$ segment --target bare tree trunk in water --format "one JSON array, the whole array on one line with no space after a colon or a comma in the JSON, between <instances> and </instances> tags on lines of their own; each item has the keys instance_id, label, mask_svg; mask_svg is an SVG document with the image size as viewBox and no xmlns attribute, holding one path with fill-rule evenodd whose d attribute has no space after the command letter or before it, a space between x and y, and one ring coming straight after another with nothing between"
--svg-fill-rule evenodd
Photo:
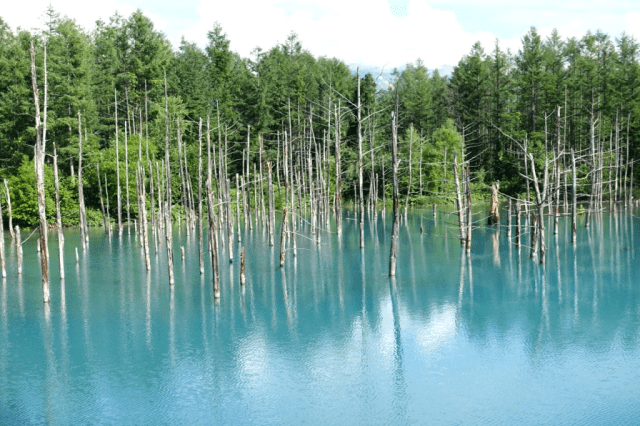
<instances>
[{"instance_id":1,"label":"bare tree trunk in water","mask_svg":"<svg viewBox=\"0 0 640 426\"><path fill-rule=\"evenodd\" d=\"M60 277L61 280L64 280L65 276L64 265L64 238L62 230L62 226L60 206L59 187L58 167L57 158L57 153L55 144L53 144L53 160L54 182L55 189L56 207L56 220L58 236L59 261ZM6 179L5 182L6 185Z\"/></svg>"},{"instance_id":2,"label":"bare tree trunk in water","mask_svg":"<svg viewBox=\"0 0 640 426\"><path fill-rule=\"evenodd\" d=\"M392 134L392 145L393 189L393 219L391 245L389 269L389 276L395 276L398 245L399 217L399 206L398 175L397 143L397 127L395 113L392 112L391 122Z\"/></svg>"},{"instance_id":3,"label":"bare tree trunk in water","mask_svg":"<svg viewBox=\"0 0 640 426\"><path fill-rule=\"evenodd\" d=\"M12 239L15 239L15 235L12 223L12 214L11 201L8 183L7 179L4 179L5 192L7 204L8 214L8 222L10 230L10 234ZM55 146L54 149L55 151Z\"/></svg>"},{"instance_id":4,"label":"bare tree trunk in water","mask_svg":"<svg viewBox=\"0 0 640 426\"><path fill-rule=\"evenodd\" d=\"M119 151L118 128L118 117L117 113L118 109L117 100L117 90L115 93L115 131L116 153L116 168L117 190L117 204L118 226L118 230L119 236L122 236L122 212L121 193L121 189L119 161Z\"/></svg>"},{"instance_id":5,"label":"bare tree trunk in water","mask_svg":"<svg viewBox=\"0 0 640 426\"><path fill-rule=\"evenodd\" d=\"M170 159L169 150L169 124L168 101L167 91L166 72L164 78L165 88L165 152L166 187L165 231L169 279L169 285L174 286L173 259L172 236L172 229L171 212L172 208L171 185Z\"/></svg>"},{"instance_id":6,"label":"bare tree trunk in water","mask_svg":"<svg viewBox=\"0 0 640 426\"><path fill-rule=\"evenodd\" d=\"M32 87L34 96L35 110L35 120L36 140L34 161L36 186L37 190L40 233L41 268L42 278L43 300L47 304L50 300L49 261L47 235L46 206L45 200L44 181L44 172L45 142L43 138L43 128L40 116L39 96L36 78L35 59L35 52L32 40L30 43L31 67Z\"/></svg>"}]
</instances>

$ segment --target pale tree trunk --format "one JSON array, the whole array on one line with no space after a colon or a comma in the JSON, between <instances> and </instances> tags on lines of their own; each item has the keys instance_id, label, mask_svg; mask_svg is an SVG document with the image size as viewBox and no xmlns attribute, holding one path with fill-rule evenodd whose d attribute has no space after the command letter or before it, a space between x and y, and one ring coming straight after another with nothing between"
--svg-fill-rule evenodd
<instances>
[{"instance_id":1,"label":"pale tree trunk","mask_svg":"<svg viewBox=\"0 0 640 426\"><path fill-rule=\"evenodd\" d=\"M4 232L4 228L2 214L2 205L0 201L0 270L2 278L6 278L6 270L5 255Z\"/></svg>"},{"instance_id":2,"label":"pale tree trunk","mask_svg":"<svg viewBox=\"0 0 640 426\"><path fill-rule=\"evenodd\" d=\"M82 165L82 143L81 122L81 118L80 111L78 111L78 132L79 130L78 138L79 149L78 158L78 182L79 204L80 227L81 229L81 242L83 250L85 250L88 242L88 238L86 222L85 201L84 203L83 185L82 174L83 170Z\"/></svg>"},{"instance_id":3,"label":"pale tree trunk","mask_svg":"<svg viewBox=\"0 0 640 426\"><path fill-rule=\"evenodd\" d=\"M5 192L7 204L8 214L8 222L10 230L10 234L12 239L15 239L15 235L12 223L12 213L11 204L10 193L7 179L4 179Z\"/></svg>"},{"instance_id":4,"label":"pale tree trunk","mask_svg":"<svg viewBox=\"0 0 640 426\"><path fill-rule=\"evenodd\" d=\"M360 248L364 249L364 208L363 185L363 163L362 140L362 135L361 108L360 81L359 68L357 71L357 97L358 95L357 104L357 120L358 154L358 176L359 198L359 220L360 242Z\"/></svg>"},{"instance_id":5,"label":"pale tree trunk","mask_svg":"<svg viewBox=\"0 0 640 426\"><path fill-rule=\"evenodd\" d=\"M269 245L270 247L274 246L274 215L275 217L274 208L274 198L272 180L272 166L271 162L267 162L268 186L268 218L267 218L269 238Z\"/></svg>"},{"instance_id":6,"label":"pale tree trunk","mask_svg":"<svg viewBox=\"0 0 640 426\"><path fill-rule=\"evenodd\" d=\"M500 225L499 202L499 182L494 182L491 187L491 199L490 212L488 220L488 225Z\"/></svg>"},{"instance_id":7,"label":"pale tree trunk","mask_svg":"<svg viewBox=\"0 0 640 426\"><path fill-rule=\"evenodd\" d=\"M575 155L573 149L571 149L572 176L572 208L571 237L571 241L573 244L576 240L577 211L577 191L576 193L577 185L576 168L575 159Z\"/></svg>"},{"instance_id":8,"label":"pale tree trunk","mask_svg":"<svg viewBox=\"0 0 640 426\"><path fill-rule=\"evenodd\" d=\"M22 275L23 263L23 256L21 236L20 229L18 225L16 225L15 230L15 236L16 236L15 240L17 255L17 272L20 277Z\"/></svg>"},{"instance_id":9,"label":"pale tree trunk","mask_svg":"<svg viewBox=\"0 0 640 426\"><path fill-rule=\"evenodd\" d=\"M127 213L127 234L130 235L130 227L131 223L130 216L130 206L129 183L129 172L128 149L128 133L131 131L128 127L128 122L125 122L125 142L124 146L125 150L125 189L126 193Z\"/></svg>"},{"instance_id":10,"label":"pale tree trunk","mask_svg":"<svg viewBox=\"0 0 640 426\"><path fill-rule=\"evenodd\" d=\"M391 121L392 139L392 156L393 178L393 219L391 243L389 270L389 276L395 276L396 272L396 266L398 246L399 217L399 206L398 175L397 141L397 130L396 117L394 113L392 113Z\"/></svg>"},{"instance_id":11,"label":"pale tree trunk","mask_svg":"<svg viewBox=\"0 0 640 426\"><path fill-rule=\"evenodd\" d=\"M460 241L463 245L466 243L465 226L464 207L462 198L459 178L458 174L457 153L454 152L453 161L454 178L456 191L456 200L458 212L459 225L460 235Z\"/></svg>"},{"instance_id":12,"label":"pale tree trunk","mask_svg":"<svg viewBox=\"0 0 640 426\"><path fill-rule=\"evenodd\" d=\"M37 192L40 233L40 254L42 279L43 297L43 301L46 303L50 302L49 258L47 235L46 209L44 185L44 162L45 142L43 138L43 128L40 116L39 96L36 78L35 55L33 40L30 43L31 67L32 87L34 96L35 110L35 125L36 135L35 156L34 160L35 168L35 175Z\"/></svg>"},{"instance_id":13,"label":"pale tree trunk","mask_svg":"<svg viewBox=\"0 0 640 426\"><path fill-rule=\"evenodd\" d=\"M177 122L177 139L178 147L179 169L179 173L181 184L182 189L181 194L182 203L185 215L184 215L187 231L187 235L189 235L188 216L188 206L186 201L187 193L185 181L185 176L183 163L182 150L182 146L180 126L180 121L178 117ZM180 223L177 224L180 226Z\"/></svg>"},{"instance_id":14,"label":"pale tree trunk","mask_svg":"<svg viewBox=\"0 0 640 426\"><path fill-rule=\"evenodd\" d=\"M58 238L59 260L60 278L62 281L65 277L64 264L64 238L62 230L62 226L60 206L59 187L58 167L57 158L57 153L55 144L53 144L53 160L54 182L55 187L56 209L56 219Z\"/></svg>"},{"instance_id":15,"label":"pale tree trunk","mask_svg":"<svg viewBox=\"0 0 640 426\"><path fill-rule=\"evenodd\" d=\"M102 190L102 189L99 166L100 162L96 164L98 182L99 186L99 194L100 198L101 210L103 217L103 222L106 234L109 235L109 227L103 199Z\"/></svg>"},{"instance_id":16,"label":"pale tree trunk","mask_svg":"<svg viewBox=\"0 0 640 426\"><path fill-rule=\"evenodd\" d=\"M405 203L405 222L406 220L408 211L409 199L411 191L412 181L412 156L413 134L413 125L411 125L410 129L409 152L408 172L409 176L409 184L407 190L406 198Z\"/></svg>"},{"instance_id":17,"label":"pale tree trunk","mask_svg":"<svg viewBox=\"0 0 640 426\"><path fill-rule=\"evenodd\" d=\"M283 216L281 228L281 232L280 253L280 267L283 267L285 262L286 240L287 215L287 208L285 207L283 212Z\"/></svg>"},{"instance_id":18,"label":"pale tree trunk","mask_svg":"<svg viewBox=\"0 0 640 426\"><path fill-rule=\"evenodd\" d=\"M172 200L171 193L171 178L170 165L169 142L169 124L168 101L167 91L166 72L164 78L165 88L165 153L166 187L165 232L167 257L169 278L169 283L172 287L174 284L173 258L172 235L171 210L172 208L171 204Z\"/></svg>"},{"instance_id":19,"label":"pale tree trunk","mask_svg":"<svg viewBox=\"0 0 640 426\"><path fill-rule=\"evenodd\" d=\"M139 184L140 188L139 193L139 215L141 211L142 224L141 222L143 242L143 246L145 258L146 271L150 271L150 258L149 253L148 234L147 213L146 209L145 192L145 171L143 167L138 163Z\"/></svg>"},{"instance_id":20,"label":"pale tree trunk","mask_svg":"<svg viewBox=\"0 0 640 426\"><path fill-rule=\"evenodd\" d=\"M538 211L538 220L537 231L534 237L539 238L540 256L540 264L545 262L546 245L545 240L545 232L544 207L546 203L548 182L548 159L545 158L544 178L542 190L540 188L535 170L535 165L533 155L529 153L529 158L531 162L531 170L533 178L536 197L536 203ZM532 244L532 258L535 252L535 244Z\"/></svg>"},{"instance_id":21,"label":"pale tree trunk","mask_svg":"<svg viewBox=\"0 0 640 426\"><path fill-rule=\"evenodd\" d=\"M199 121L198 134L199 151L198 158L198 205L197 228L198 239L199 249L199 262L200 274L203 275L204 273L203 250L203 240L202 217L202 117Z\"/></svg>"},{"instance_id":22,"label":"pale tree trunk","mask_svg":"<svg viewBox=\"0 0 640 426\"><path fill-rule=\"evenodd\" d=\"M207 121L207 175L206 186L209 234L209 241L211 253L210 257L212 268L212 275L214 299L218 300L220 297L220 283L219 272L218 249L217 233L215 215L215 209L212 188L211 154L211 148L209 126L209 118Z\"/></svg>"},{"instance_id":23,"label":"pale tree trunk","mask_svg":"<svg viewBox=\"0 0 640 426\"><path fill-rule=\"evenodd\" d=\"M121 193L121 189L119 159L119 151L118 128L118 117L117 110L118 112L117 97L117 90L115 93L115 125L116 157L116 163L117 197L117 206L118 226L118 230L119 236L122 236L122 214Z\"/></svg>"},{"instance_id":24,"label":"pale tree trunk","mask_svg":"<svg viewBox=\"0 0 640 426\"><path fill-rule=\"evenodd\" d=\"M466 235L466 253L469 254L471 249L472 229L473 224L472 219L472 200L471 196L470 173L470 164L468 161L467 164L465 173L466 181L466 193L467 197L466 204L467 219L466 224L467 228Z\"/></svg>"},{"instance_id":25,"label":"pale tree trunk","mask_svg":"<svg viewBox=\"0 0 640 426\"><path fill-rule=\"evenodd\" d=\"M340 150L341 146L340 135L341 130L339 110L340 102L335 111L335 146L336 180L336 197L335 206L336 224L338 237L342 236L342 210L341 195L342 191L341 172L341 161Z\"/></svg>"}]
</instances>

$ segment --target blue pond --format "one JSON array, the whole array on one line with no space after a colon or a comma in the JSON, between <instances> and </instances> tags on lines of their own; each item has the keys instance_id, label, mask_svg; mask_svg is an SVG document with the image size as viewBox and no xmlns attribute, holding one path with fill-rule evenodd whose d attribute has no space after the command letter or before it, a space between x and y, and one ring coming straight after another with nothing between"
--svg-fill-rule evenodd
<instances>
[{"instance_id":1,"label":"blue pond","mask_svg":"<svg viewBox=\"0 0 640 426\"><path fill-rule=\"evenodd\" d=\"M285 267L279 268L279 237L272 248L260 224L241 232L247 260L246 286L240 287L239 245L234 236L234 263L230 264L226 250L221 250L221 299L214 302L209 262L200 276L197 239L183 228L174 228L176 286L169 286L165 251L151 244L151 273L147 273L136 232L107 238L101 229L91 230L89 248L74 259L80 232L65 229L66 281L59 280L56 232L51 232L51 303L43 304L35 235L24 244L24 275L17 276L16 251L6 233L7 278L0 283L0 424L222 424L245 425L322 424L342 425L417 424L640 424L640 279L640 219L626 210L595 215L588 229L580 218L576 245L570 243L568 224L562 217L558 236L548 231L546 264L530 259L527 233L519 251L506 237L505 218L500 228L480 226L474 233L470 256L463 254L456 236L456 217L441 211L435 221L430 211L413 211L401 222L397 277L388 278L391 217L366 220L366 248L360 251L357 222L346 215L343 237L322 231L319 245L306 223L299 231L297 257L288 249Z\"/></svg>"}]
</instances>

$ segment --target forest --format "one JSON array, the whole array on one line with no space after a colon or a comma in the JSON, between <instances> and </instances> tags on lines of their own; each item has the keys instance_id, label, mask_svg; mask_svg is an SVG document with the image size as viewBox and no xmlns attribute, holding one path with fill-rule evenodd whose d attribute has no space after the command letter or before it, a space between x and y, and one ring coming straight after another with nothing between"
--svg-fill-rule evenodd
<instances>
[{"instance_id":1,"label":"forest","mask_svg":"<svg viewBox=\"0 0 640 426\"><path fill-rule=\"evenodd\" d=\"M361 73L338 58L315 57L292 32L283 43L266 49L256 48L248 59L239 56L219 23L208 32L205 49L185 39L175 48L140 10L127 17L116 14L90 32L48 7L40 30L11 29L0 16L0 178L4 179L2 202L10 201L13 223L27 228L39 225L34 157L37 133L30 50L33 44L39 103L43 115L44 179L47 223L56 224L54 159L60 169L58 195L63 227L81 224L80 203L86 203L86 222L97 226L122 215L124 220L139 220L139 192L149 195L168 168L173 215L183 215L195 209L194 194L202 196L199 165L205 139L211 139L215 193L237 204L238 188L253 182L253 208L259 208L255 186L267 189L267 170L273 169L276 208L282 210L286 202L282 187L297 180L301 198L313 204L312 191L321 191L328 205L341 201L373 204L390 202L392 190L392 112L397 120L399 191L406 206L454 202L459 165L467 163L470 194L476 199L489 199L493 182L499 181L500 193L533 200L527 176L532 165L546 184L548 166L558 192L568 193L566 182L576 177L581 200L594 193L614 201L629 200L635 191L633 164L640 148L640 74L638 42L626 33L613 37L598 31L565 40L556 31L544 39L533 26L525 35L517 52L501 49L499 41L487 48L475 43L447 77L427 68L419 58L394 71L392 81L382 82L375 73ZM577 172L572 172L570 152L576 152ZM142 167L152 168L148 180Z\"/></svg>"}]
</instances>

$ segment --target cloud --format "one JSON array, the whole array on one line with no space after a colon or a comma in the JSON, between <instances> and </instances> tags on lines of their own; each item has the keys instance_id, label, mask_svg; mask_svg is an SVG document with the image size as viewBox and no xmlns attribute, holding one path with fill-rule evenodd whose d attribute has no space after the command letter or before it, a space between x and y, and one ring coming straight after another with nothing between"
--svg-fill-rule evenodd
<instances>
[{"instance_id":1,"label":"cloud","mask_svg":"<svg viewBox=\"0 0 640 426\"><path fill-rule=\"evenodd\" d=\"M601 0L582 0L581 4L544 0L535 4L522 0L493 0L480 5L474 0L235 0L182 0L179 7L173 0L102 0L87 7L85 0L65 0L54 3L55 10L74 19L89 32L93 30L97 19L108 20L116 11L126 17L139 8L153 21L156 29L164 32L176 50L182 37L203 47L207 44L207 32L213 28L214 22L219 22L231 42L231 49L248 58L257 45L265 51L284 41L292 31L297 33L303 47L316 56L336 57L350 64L389 70L421 58L430 70L445 65L456 65L476 41L480 41L488 54L492 51L497 37L503 50L510 48L514 54L521 48L521 38L533 24L545 38L553 28L557 28L562 38L581 37L589 30L601 29L616 38L624 30L640 39L640 12L632 1L608 2ZM14 30L18 26L28 29L44 25L41 17L51 0L27 0L15 2L5 0L0 14Z\"/></svg>"},{"instance_id":2,"label":"cloud","mask_svg":"<svg viewBox=\"0 0 640 426\"><path fill-rule=\"evenodd\" d=\"M484 46L493 46L495 35L489 31L470 33L465 31L452 11L433 9L426 0L410 0L405 14L394 13L387 0L349 1L337 0L310 0L301 4L277 0L221 2L203 0L198 7L199 21L185 31L185 37L202 45L206 44L206 33L212 28L215 21L219 22L231 41L231 48L246 57L257 45L266 50L285 41L290 32L295 31L304 47L317 56L334 56L348 63L390 68L401 66L420 57L429 68L437 68L444 64L456 64L462 55L468 52L473 42L480 40Z\"/></svg>"},{"instance_id":3,"label":"cloud","mask_svg":"<svg viewBox=\"0 0 640 426\"><path fill-rule=\"evenodd\" d=\"M95 27L95 22L100 19L106 21L117 12L122 16L127 17L140 8L147 17L152 20L156 29L163 30L168 26L168 20L153 10L143 7L136 6L132 1L104 0L92 2L89 8L85 0L69 0L53 2L52 0L33 0L17 1L5 0L0 11L0 16L15 30L19 27L26 30L39 29L43 28L45 23L44 16L46 10L50 4L61 17L67 16L90 33Z\"/></svg>"}]
</instances>

